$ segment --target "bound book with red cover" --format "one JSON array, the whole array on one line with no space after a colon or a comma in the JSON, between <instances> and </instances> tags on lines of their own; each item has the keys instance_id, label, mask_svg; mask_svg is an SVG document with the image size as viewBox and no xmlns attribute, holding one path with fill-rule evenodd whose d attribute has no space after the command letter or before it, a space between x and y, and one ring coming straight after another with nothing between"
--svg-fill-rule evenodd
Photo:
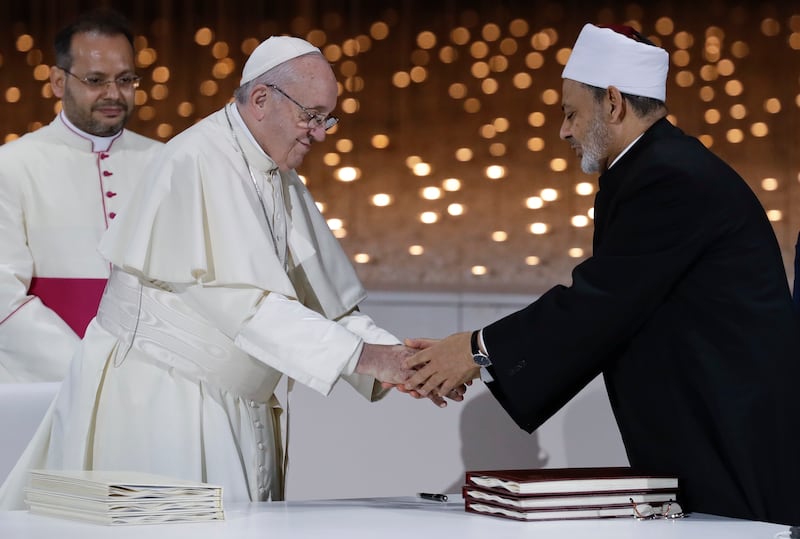
<instances>
[{"instance_id":1,"label":"bound book with red cover","mask_svg":"<svg viewBox=\"0 0 800 539\"><path fill-rule=\"evenodd\" d=\"M602 468L568 468L470 471L466 472L466 483L462 489L466 511L475 513L526 521L623 517L634 517L634 505L645 504L657 507L677 499L679 491L677 477L641 473L625 467L606 467Z\"/></svg>"},{"instance_id":2,"label":"bound book with red cover","mask_svg":"<svg viewBox=\"0 0 800 539\"><path fill-rule=\"evenodd\" d=\"M677 499L677 489L599 493L513 495L494 489L465 485L462 489L464 499L477 503L490 503L519 511L561 509L568 509L586 507L626 507L631 510L633 503L658 506Z\"/></svg>"},{"instance_id":3,"label":"bound book with red cover","mask_svg":"<svg viewBox=\"0 0 800 539\"><path fill-rule=\"evenodd\" d=\"M566 468L466 471L466 484L493 489L516 495L531 494L566 494L612 492L645 492L655 490L674 490L678 488L678 481L677 477L642 473L626 467L602 467L598 468Z\"/></svg>"},{"instance_id":4,"label":"bound book with red cover","mask_svg":"<svg viewBox=\"0 0 800 539\"><path fill-rule=\"evenodd\" d=\"M632 518L633 514L632 507L578 507L555 509L540 509L529 511L525 511L489 503L465 499L465 511L473 513L506 518L523 521L562 520L572 520L623 517Z\"/></svg>"}]
</instances>

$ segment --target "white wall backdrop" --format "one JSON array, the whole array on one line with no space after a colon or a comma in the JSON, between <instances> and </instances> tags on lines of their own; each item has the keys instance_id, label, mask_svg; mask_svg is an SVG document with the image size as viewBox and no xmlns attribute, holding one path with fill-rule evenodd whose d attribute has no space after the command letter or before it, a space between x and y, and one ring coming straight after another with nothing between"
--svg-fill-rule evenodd
<instances>
[{"instance_id":1,"label":"white wall backdrop","mask_svg":"<svg viewBox=\"0 0 800 539\"><path fill-rule=\"evenodd\" d=\"M437 492L459 492L465 469L627 465L627 460L602 382L599 377L549 421L530 436L509 418L480 381L475 382L462 403L451 402L443 411L427 400L416 400L394 391L380 402L369 404L344 384L337 386L327 398L298 384L290 394L290 436L287 499L304 499L410 495L420 491ZM446 294L372 292L361 309L399 337L442 337L455 332L477 328L526 305L534 298L511 295Z\"/></svg>"}]
</instances>

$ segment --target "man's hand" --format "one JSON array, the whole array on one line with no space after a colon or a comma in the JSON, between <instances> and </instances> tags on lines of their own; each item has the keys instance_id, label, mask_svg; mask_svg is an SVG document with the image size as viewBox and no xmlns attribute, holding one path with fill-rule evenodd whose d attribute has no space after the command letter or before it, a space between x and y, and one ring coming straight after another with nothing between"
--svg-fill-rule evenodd
<instances>
[{"instance_id":1,"label":"man's hand","mask_svg":"<svg viewBox=\"0 0 800 539\"><path fill-rule=\"evenodd\" d=\"M429 347L440 341L434 339L419 338L415 339L405 339L405 346L421 350ZM459 402L463 400L468 387L473 382L469 381L464 384L457 386L444 396L451 400ZM403 393L405 393L416 399L424 398L422 395L413 389L409 390L404 383L394 383L383 382L382 385L385 389L394 388ZM433 403L442 408L447 406L447 402L435 391L429 393L427 396Z\"/></svg>"},{"instance_id":2,"label":"man's hand","mask_svg":"<svg viewBox=\"0 0 800 539\"><path fill-rule=\"evenodd\" d=\"M404 361L404 367L417 371L404 383L406 391L415 391L421 396L428 396L432 394L449 396L452 391L461 386L466 390L465 384L478 377L481 372L472 357L469 331L452 335L440 341L435 341L428 339L413 339L405 341L408 347L421 349L419 352ZM463 391L457 400L463 399Z\"/></svg>"},{"instance_id":3,"label":"man's hand","mask_svg":"<svg viewBox=\"0 0 800 539\"><path fill-rule=\"evenodd\" d=\"M464 396L468 387L472 385L472 380L458 386L444 396L453 401L460 402L464 400ZM405 384L393 384L384 382L381 386L385 389L389 389L393 388L403 393L407 394L416 399L426 398L415 390L407 390ZM447 406L447 402L435 391L428 394L427 398L431 400L436 405L443 408Z\"/></svg>"}]
</instances>

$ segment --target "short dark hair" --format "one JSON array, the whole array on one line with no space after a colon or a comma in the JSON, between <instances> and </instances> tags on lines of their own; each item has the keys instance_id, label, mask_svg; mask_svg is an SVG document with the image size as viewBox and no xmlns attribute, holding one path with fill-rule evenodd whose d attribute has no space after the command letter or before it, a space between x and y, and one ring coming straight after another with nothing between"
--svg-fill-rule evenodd
<instances>
[{"instance_id":1,"label":"short dark hair","mask_svg":"<svg viewBox=\"0 0 800 539\"><path fill-rule=\"evenodd\" d=\"M665 109L667 105L662 101L654 98L629 94L621 92L622 97L630 104L631 108L638 117L642 118ZM598 103L602 102L608 89L585 84L583 85L592 92L594 100Z\"/></svg>"},{"instance_id":2,"label":"short dark hair","mask_svg":"<svg viewBox=\"0 0 800 539\"><path fill-rule=\"evenodd\" d=\"M81 15L71 23L57 32L54 43L55 51L56 65L67 69L71 68L73 60L71 52L71 45L73 37L77 34L86 33L96 33L107 36L123 35L134 48L133 36L126 18L118 12L109 8L97 8Z\"/></svg>"}]
</instances>

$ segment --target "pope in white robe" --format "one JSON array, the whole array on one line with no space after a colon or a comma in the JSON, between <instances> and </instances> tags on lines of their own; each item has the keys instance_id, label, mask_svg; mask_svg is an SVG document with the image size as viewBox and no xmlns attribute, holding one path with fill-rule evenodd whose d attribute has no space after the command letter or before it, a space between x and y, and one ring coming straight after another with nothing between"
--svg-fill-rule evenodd
<instances>
[{"instance_id":1,"label":"pope in white robe","mask_svg":"<svg viewBox=\"0 0 800 539\"><path fill-rule=\"evenodd\" d=\"M20 509L29 468L137 470L223 485L224 501L282 500L284 459L280 425L281 405L272 393L283 375L325 394L343 377L369 400L384 394L375 377L359 373L364 350L377 348L408 353L398 340L356 309L365 293L349 261L294 169L282 169L261 147L233 102L173 138L154 160L126 210L102 239L100 250L114 266L96 318L91 324L60 392L30 445L0 490L0 507ZM297 58L298 68L334 77L318 50L300 39L272 37L256 49L248 64L276 55L283 61ZM324 135L324 127L301 115L278 95L262 84L255 92L267 96L318 140ZM332 90L325 114L335 105L335 81Z\"/></svg>"}]
</instances>

